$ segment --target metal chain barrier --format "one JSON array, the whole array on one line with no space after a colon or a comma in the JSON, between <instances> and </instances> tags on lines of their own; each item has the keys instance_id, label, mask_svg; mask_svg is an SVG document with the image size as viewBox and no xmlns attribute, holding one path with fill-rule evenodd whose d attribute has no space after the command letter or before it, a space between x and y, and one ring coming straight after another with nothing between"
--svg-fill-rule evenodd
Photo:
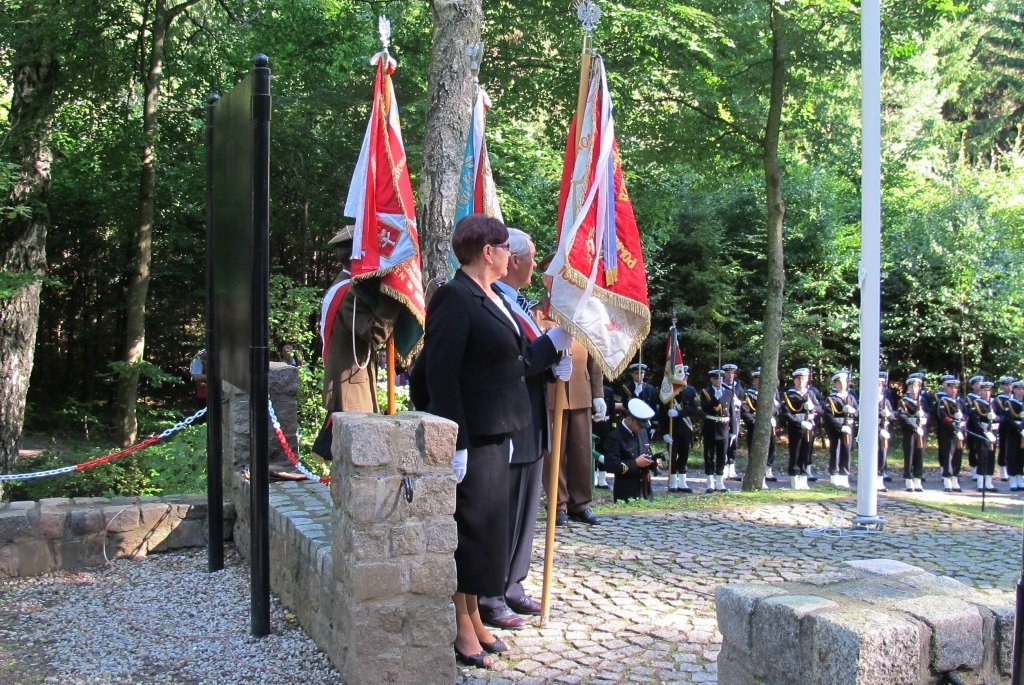
<instances>
[{"instance_id":1,"label":"metal chain barrier","mask_svg":"<svg viewBox=\"0 0 1024 685\"><path fill-rule=\"evenodd\" d=\"M206 414L207 408L203 407L191 416L175 424L158 435L151 436L123 450L81 463L44 471L27 473L7 474L0 475L0 482L4 482L48 477L82 470L112 461L145 448L162 440L190 425L196 420Z\"/></svg>"},{"instance_id":2,"label":"metal chain barrier","mask_svg":"<svg viewBox=\"0 0 1024 685\"><path fill-rule=\"evenodd\" d=\"M279 443L290 461L297 469L301 473L308 479L312 481L327 484L331 481L330 476L318 476L307 469L299 460L290 447L284 434L273 406L272 400L268 397L268 409L271 422L273 426Z\"/></svg>"}]
</instances>

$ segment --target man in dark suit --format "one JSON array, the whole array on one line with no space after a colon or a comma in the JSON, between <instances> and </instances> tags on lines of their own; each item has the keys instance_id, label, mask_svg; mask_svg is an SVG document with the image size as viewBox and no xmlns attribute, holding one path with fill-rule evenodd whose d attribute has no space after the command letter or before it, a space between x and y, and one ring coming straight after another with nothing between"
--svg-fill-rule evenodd
<instances>
[{"instance_id":1,"label":"man in dark suit","mask_svg":"<svg viewBox=\"0 0 1024 685\"><path fill-rule=\"evenodd\" d=\"M549 445L549 434L546 383L552 374L542 373L526 377L532 413L530 424L511 435L513 451L509 467L509 540L510 544L509 567L504 596L477 597L481 618L486 623L499 628L517 629L528 624L519 614L536 615L541 614L541 603L526 594L522 584L529 571L537 516L542 488L543 450ZM535 267L535 246L527 234L515 228L509 228L509 249L511 254L507 274L495 283L529 340L536 340L542 334L530 310L530 304L519 290L529 284ZM561 372L571 369L571 357L565 357L561 363Z\"/></svg>"},{"instance_id":2,"label":"man in dark suit","mask_svg":"<svg viewBox=\"0 0 1024 685\"><path fill-rule=\"evenodd\" d=\"M657 471L657 461L652 457L648 434L649 421L654 415L654 411L644 402L638 398L632 398L626 404L627 413L620 424L607 435L605 459L606 467L614 476L613 500L616 502L635 498L654 499L651 483L651 475Z\"/></svg>"}]
</instances>

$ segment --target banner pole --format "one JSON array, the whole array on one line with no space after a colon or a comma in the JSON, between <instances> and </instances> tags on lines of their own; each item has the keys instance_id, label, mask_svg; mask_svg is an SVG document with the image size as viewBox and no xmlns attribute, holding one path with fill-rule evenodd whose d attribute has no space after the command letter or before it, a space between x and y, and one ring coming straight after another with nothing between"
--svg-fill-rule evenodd
<instances>
[{"instance_id":1,"label":"banner pole","mask_svg":"<svg viewBox=\"0 0 1024 685\"><path fill-rule=\"evenodd\" d=\"M547 513L546 535L543 580L542 595L541 626L546 625L550 613L551 597L551 581L553 570L553 559L555 544L555 532L559 489L560 465L562 445L563 416L565 403L564 399L568 390L567 381L556 380L552 425L552 446L548 468Z\"/></svg>"},{"instance_id":2,"label":"banner pole","mask_svg":"<svg viewBox=\"0 0 1024 685\"><path fill-rule=\"evenodd\" d=\"M386 344L387 366L387 414L392 415L396 413L395 374L395 345L393 337L389 337Z\"/></svg>"}]
</instances>

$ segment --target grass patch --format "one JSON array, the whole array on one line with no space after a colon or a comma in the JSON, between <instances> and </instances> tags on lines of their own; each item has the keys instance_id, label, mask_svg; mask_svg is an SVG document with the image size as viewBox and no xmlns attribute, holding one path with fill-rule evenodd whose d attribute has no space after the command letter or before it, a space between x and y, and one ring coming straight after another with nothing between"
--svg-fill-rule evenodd
<instances>
[{"instance_id":1,"label":"grass patch","mask_svg":"<svg viewBox=\"0 0 1024 685\"><path fill-rule=\"evenodd\" d=\"M991 499L987 500L983 511L979 500L977 504L945 503L939 503L928 501L915 501L915 503L942 511L947 513L994 522L1018 528L1024 527L1024 507L1021 502Z\"/></svg>"},{"instance_id":2,"label":"grass patch","mask_svg":"<svg viewBox=\"0 0 1024 685\"><path fill-rule=\"evenodd\" d=\"M772 504L800 503L846 499L855 499L855 494L849 490L836 488L819 482L812 490L800 491L783 488L747 492L731 491L727 493L703 494L698 487L693 494L657 493L653 502L642 499L635 499L624 502L612 503L609 491L595 491L595 499L591 506L595 514L638 514L696 510L729 507L742 507Z\"/></svg>"}]
</instances>

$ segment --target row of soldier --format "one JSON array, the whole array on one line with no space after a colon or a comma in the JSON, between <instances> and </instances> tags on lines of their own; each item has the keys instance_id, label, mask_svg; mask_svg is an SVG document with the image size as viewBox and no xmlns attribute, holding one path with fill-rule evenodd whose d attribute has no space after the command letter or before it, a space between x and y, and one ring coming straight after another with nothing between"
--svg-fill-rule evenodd
<instances>
[{"instance_id":1,"label":"row of soldier","mask_svg":"<svg viewBox=\"0 0 1024 685\"><path fill-rule=\"evenodd\" d=\"M997 466L1011 491L1024 490L1024 432L1021 425L1024 408L1024 383L1006 375L998 380L999 392L994 391L995 383L980 376L970 378L971 391L961 396L959 379L951 375L941 376L941 389L934 393L924 389L924 373L912 373L904 382L902 395L889 385L885 372L879 376L877 489L885 492L893 430L900 428L905 490L922 491L924 454L930 434L936 435L944 491L959 492L964 449L978 489L993 491ZM699 390L689 383L667 404L661 405L660 428L671 455L669 492L692 492L688 479L689 456L698 430L702 442L707 493L727 491L723 481L737 478L734 455L743 428L749 453L756 416L761 371L751 373L751 386L746 388L737 380L737 365L726 364L709 372L709 385ZM812 465L815 440L821 434L827 441L829 479L834 486L848 488L853 444L859 417L857 394L850 386L850 371L840 369L831 376L833 388L827 396L811 383L811 370L800 367L792 373L792 384L782 393L776 391L772 406L770 439L763 487L777 480L774 471L777 426L786 435L788 446L787 471L792 489L809 489L809 482L816 481ZM647 369L642 365L633 365L634 380ZM654 407L653 391L641 397Z\"/></svg>"}]
</instances>

